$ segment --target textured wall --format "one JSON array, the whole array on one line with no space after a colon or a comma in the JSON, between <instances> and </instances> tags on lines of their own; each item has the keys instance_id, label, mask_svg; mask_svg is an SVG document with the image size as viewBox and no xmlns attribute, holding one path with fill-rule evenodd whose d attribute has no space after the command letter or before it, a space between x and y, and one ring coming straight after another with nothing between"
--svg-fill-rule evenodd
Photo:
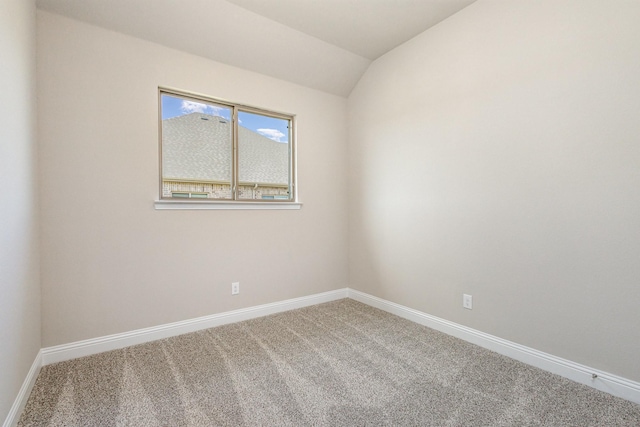
<instances>
[{"instance_id":1,"label":"textured wall","mask_svg":"<svg viewBox=\"0 0 640 427\"><path fill-rule=\"evenodd\" d=\"M4 421L40 348L40 296L38 246L37 163L35 131L36 127L35 84L35 6L33 1L19 0L0 0L0 87L2 91L2 101L0 105L0 181L3 187L0 208L0 421Z\"/></svg>"},{"instance_id":2,"label":"textured wall","mask_svg":"<svg viewBox=\"0 0 640 427\"><path fill-rule=\"evenodd\" d=\"M349 98L350 285L355 288L500 337L639 381L640 325L640 190L640 2L631 1L479 1L374 62ZM462 309L462 293L474 295L474 310Z\"/></svg>"},{"instance_id":3,"label":"textured wall","mask_svg":"<svg viewBox=\"0 0 640 427\"><path fill-rule=\"evenodd\" d=\"M346 175L346 99L232 67L45 12L38 12L38 77L40 150L42 177L42 208L43 346L51 346L345 287L347 283L347 201L345 193L332 190L344 186ZM298 211L155 211L152 202L158 198L158 85L204 94L240 103L297 114L299 194L304 206ZM241 295L231 297L230 286L233 281L241 282Z\"/></svg>"}]
</instances>

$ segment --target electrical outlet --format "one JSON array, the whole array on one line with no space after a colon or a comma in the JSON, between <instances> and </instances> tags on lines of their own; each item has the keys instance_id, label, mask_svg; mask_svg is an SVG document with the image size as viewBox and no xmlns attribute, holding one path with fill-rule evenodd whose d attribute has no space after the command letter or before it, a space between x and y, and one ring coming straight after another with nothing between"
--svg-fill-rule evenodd
<instances>
[{"instance_id":1,"label":"electrical outlet","mask_svg":"<svg viewBox=\"0 0 640 427\"><path fill-rule=\"evenodd\" d=\"M240 288L239 289L240 283L238 282L233 282L232 285L231 295L235 295L239 294Z\"/></svg>"},{"instance_id":2,"label":"electrical outlet","mask_svg":"<svg viewBox=\"0 0 640 427\"><path fill-rule=\"evenodd\" d=\"M472 309L472 296L467 294L463 294L463 307L467 309Z\"/></svg>"}]
</instances>

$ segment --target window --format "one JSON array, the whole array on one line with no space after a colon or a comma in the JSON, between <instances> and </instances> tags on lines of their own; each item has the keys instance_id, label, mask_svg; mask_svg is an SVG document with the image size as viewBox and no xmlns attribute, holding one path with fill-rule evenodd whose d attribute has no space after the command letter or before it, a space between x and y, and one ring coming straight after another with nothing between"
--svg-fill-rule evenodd
<instances>
[{"instance_id":1,"label":"window","mask_svg":"<svg viewBox=\"0 0 640 427\"><path fill-rule=\"evenodd\" d=\"M160 112L160 199L187 199L199 201L258 202L264 203L295 201L294 146L294 116L231 103L214 99L161 88L159 92Z\"/></svg>"}]
</instances>

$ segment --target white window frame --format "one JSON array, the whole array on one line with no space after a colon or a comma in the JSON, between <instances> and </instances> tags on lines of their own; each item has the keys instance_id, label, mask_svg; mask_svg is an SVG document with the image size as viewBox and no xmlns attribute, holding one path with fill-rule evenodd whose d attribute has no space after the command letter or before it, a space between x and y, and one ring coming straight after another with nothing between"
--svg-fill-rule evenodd
<instances>
[{"instance_id":1,"label":"white window frame","mask_svg":"<svg viewBox=\"0 0 640 427\"><path fill-rule=\"evenodd\" d=\"M158 129L159 151L159 196L154 205L156 210L177 209L299 209L303 205L298 199L296 159L296 122L294 114L278 112L232 102L204 95L166 87L158 87ZM200 102L217 104L230 108L232 112L231 122L233 127L232 136L232 176L231 187L232 199L194 198L169 198L163 197L162 144L162 94ZM238 169L238 112L244 112L263 115L289 121L289 199L241 199L237 196L239 192ZM177 191L183 193L188 191Z\"/></svg>"}]
</instances>

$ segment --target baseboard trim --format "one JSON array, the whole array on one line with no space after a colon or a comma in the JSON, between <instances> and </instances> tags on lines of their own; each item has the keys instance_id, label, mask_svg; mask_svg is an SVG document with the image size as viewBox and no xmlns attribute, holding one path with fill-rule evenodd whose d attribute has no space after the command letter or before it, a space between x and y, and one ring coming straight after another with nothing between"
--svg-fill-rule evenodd
<instances>
[{"instance_id":1,"label":"baseboard trim","mask_svg":"<svg viewBox=\"0 0 640 427\"><path fill-rule=\"evenodd\" d=\"M42 366L113 350L210 328L304 307L340 299L347 297L347 288L332 291L236 310L142 329L70 343L42 349Z\"/></svg>"},{"instance_id":2,"label":"baseboard trim","mask_svg":"<svg viewBox=\"0 0 640 427\"><path fill-rule=\"evenodd\" d=\"M16 426L29 397L39 373L42 365L42 350L39 350L23 383L2 427L12 427Z\"/></svg>"},{"instance_id":3,"label":"baseboard trim","mask_svg":"<svg viewBox=\"0 0 640 427\"><path fill-rule=\"evenodd\" d=\"M13 426L22 410L41 366L170 337L205 329L340 299L347 297L406 319L426 326L522 362L605 392L640 404L640 383L603 371L546 353L434 316L349 288L345 288L333 291L206 316L173 323L46 348L40 351L26 379L3 427Z\"/></svg>"},{"instance_id":4,"label":"baseboard trim","mask_svg":"<svg viewBox=\"0 0 640 427\"><path fill-rule=\"evenodd\" d=\"M355 300L414 322L456 337L519 361L608 393L640 404L640 383L631 380L558 357L488 334L386 300L349 288L347 292L348 297Z\"/></svg>"}]
</instances>

